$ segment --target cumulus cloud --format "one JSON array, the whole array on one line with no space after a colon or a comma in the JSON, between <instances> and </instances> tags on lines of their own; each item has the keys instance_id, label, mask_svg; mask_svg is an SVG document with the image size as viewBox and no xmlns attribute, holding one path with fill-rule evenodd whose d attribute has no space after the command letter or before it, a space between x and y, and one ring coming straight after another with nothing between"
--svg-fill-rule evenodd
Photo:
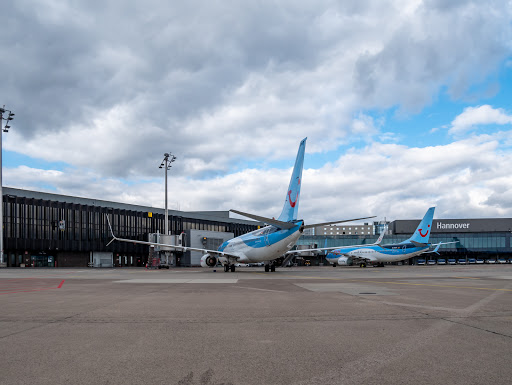
<instances>
[{"instance_id":1,"label":"cumulus cloud","mask_svg":"<svg viewBox=\"0 0 512 385\"><path fill-rule=\"evenodd\" d=\"M455 135L464 133L473 129L479 125L487 125L492 124L503 125L512 123L512 115L505 113L507 112L500 108L496 109L489 105L481 105L483 106L472 107L468 107L452 121L449 131L450 134Z\"/></svg>"},{"instance_id":2,"label":"cumulus cloud","mask_svg":"<svg viewBox=\"0 0 512 385\"><path fill-rule=\"evenodd\" d=\"M62 3L46 0L21 0L3 5L5 17L0 43L7 54L0 56L3 71L2 90L10 98L6 103L16 114L16 121L4 144L6 149L38 159L68 163L70 169L49 171L20 167L4 171L7 185L37 189L42 185L64 194L162 206L163 190L159 165L163 154L170 151L179 158L173 165L170 190L182 209L240 209L272 216L279 214L290 171L256 166L292 163L300 139L308 137L307 156L314 153L336 153L331 162L314 170L306 166L301 210L305 218L320 221L389 211L423 214L425 202L452 202L442 193L454 178L471 191L454 188L454 204L446 204L453 215L460 215L467 201L478 215L483 207L498 210L499 197L487 203L490 179L477 171L503 159L493 151L511 138L482 137L471 143L460 140L449 145L420 148L401 146L378 115L383 109L399 107L399 113L411 114L420 110L445 89L455 100L464 96L472 86L483 83L511 53L511 8L501 1L465 1L411 0L304 1L223 3L195 1L169 3L161 0ZM368 147L355 149L340 157L338 150L357 141ZM409 188L416 180L432 194ZM469 124L456 117L451 128ZM494 110L494 123L507 112ZM377 139L398 144L373 143ZM473 117L472 125L484 123ZM480 160L468 159L471 153Z\"/></svg>"},{"instance_id":3,"label":"cumulus cloud","mask_svg":"<svg viewBox=\"0 0 512 385\"><path fill-rule=\"evenodd\" d=\"M304 171L299 213L309 223L374 215L381 219L405 219L421 217L428 206L437 206L436 217L450 218L512 216L510 203L512 180L503 165L512 163L512 153L503 150L512 138L512 132L506 131L488 135L480 135L443 145L419 148L395 144L372 143L363 149L354 149L340 156L336 161L315 169L309 168L306 162ZM291 164L289 169L250 169L206 180L195 179L169 174L169 200L171 208L185 210L228 210L233 208L271 217L280 214L291 172ZM56 172L19 167L15 169L7 169L4 173L6 184L13 187L28 188L42 184L56 186L55 192L158 207L164 206L164 191L163 180L155 180L143 183L124 183L116 179L103 179L97 174L76 174L71 170Z\"/></svg>"},{"instance_id":4,"label":"cumulus cloud","mask_svg":"<svg viewBox=\"0 0 512 385\"><path fill-rule=\"evenodd\" d=\"M402 111L417 111L430 102L442 86L455 97L461 96L470 85L483 80L510 51L510 8L500 1L480 2L467 1L453 2L396 0L384 3L375 0L340 2L330 0L280 3L253 1L230 5L204 2L171 3L155 0L144 3L134 1L61 4L42 0L21 0L7 3L3 10L7 16L0 42L8 54L0 58L5 74L1 88L10 98L9 105L17 114L17 131L7 143L9 149L45 159L56 157L76 167L88 167L106 177L155 177L158 171L153 166L160 154L172 150L188 163L175 171L192 176L222 175L232 171L232 165L246 158L279 160L293 156L296 142L307 135L313 140L309 152L329 151L360 136L361 130L378 135L379 126L354 117L366 110L400 105Z\"/></svg>"}]
</instances>

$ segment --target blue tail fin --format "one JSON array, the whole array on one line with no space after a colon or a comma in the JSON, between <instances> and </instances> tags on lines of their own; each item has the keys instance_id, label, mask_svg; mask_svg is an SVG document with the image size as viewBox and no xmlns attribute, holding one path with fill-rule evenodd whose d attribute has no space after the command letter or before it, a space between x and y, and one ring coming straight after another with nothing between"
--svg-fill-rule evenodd
<instances>
[{"instance_id":1,"label":"blue tail fin","mask_svg":"<svg viewBox=\"0 0 512 385\"><path fill-rule=\"evenodd\" d=\"M285 202L281 213L278 220L285 222L291 221L297 219L300 191L305 150L305 146L307 138L304 138L300 143L295 163L287 193Z\"/></svg>"},{"instance_id":2,"label":"blue tail fin","mask_svg":"<svg viewBox=\"0 0 512 385\"><path fill-rule=\"evenodd\" d=\"M425 215L412 236L405 242L412 241L420 243L428 243L431 230L432 223L435 207L430 207L427 211Z\"/></svg>"}]
</instances>

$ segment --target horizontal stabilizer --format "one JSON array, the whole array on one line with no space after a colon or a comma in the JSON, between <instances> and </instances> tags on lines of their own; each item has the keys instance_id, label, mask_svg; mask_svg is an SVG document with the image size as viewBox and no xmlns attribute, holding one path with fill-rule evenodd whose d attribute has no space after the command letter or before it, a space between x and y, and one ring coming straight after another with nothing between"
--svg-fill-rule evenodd
<instances>
[{"instance_id":1,"label":"horizontal stabilizer","mask_svg":"<svg viewBox=\"0 0 512 385\"><path fill-rule=\"evenodd\" d=\"M348 222L359 220L367 219L371 218L375 218L375 216L371 216L371 217L358 218L352 219L342 220L330 222L320 223L313 224L304 226L304 229L320 226L322 226L334 224Z\"/></svg>"},{"instance_id":2,"label":"horizontal stabilizer","mask_svg":"<svg viewBox=\"0 0 512 385\"><path fill-rule=\"evenodd\" d=\"M285 222L274 219L264 217L231 209L230 211L237 214L256 220L265 223L273 225L282 229L290 229L296 226L296 224L295 223Z\"/></svg>"}]
</instances>

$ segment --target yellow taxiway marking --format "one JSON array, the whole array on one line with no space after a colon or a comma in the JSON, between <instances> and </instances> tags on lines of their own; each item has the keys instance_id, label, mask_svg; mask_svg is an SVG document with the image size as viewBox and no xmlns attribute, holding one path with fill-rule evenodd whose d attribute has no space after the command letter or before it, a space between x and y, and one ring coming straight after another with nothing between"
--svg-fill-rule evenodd
<instances>
[{"instance_id":1,"label":"yellow taxiway marking","mask_svg":"<svg viewBox=\"0 0 512 385\"><path fill-rule=\"evenodd\" d=\"M459 277L455 276L451 278L464 279L474 279L478 280L482 278L472 277Z\"/></svg>"}]
</instances>

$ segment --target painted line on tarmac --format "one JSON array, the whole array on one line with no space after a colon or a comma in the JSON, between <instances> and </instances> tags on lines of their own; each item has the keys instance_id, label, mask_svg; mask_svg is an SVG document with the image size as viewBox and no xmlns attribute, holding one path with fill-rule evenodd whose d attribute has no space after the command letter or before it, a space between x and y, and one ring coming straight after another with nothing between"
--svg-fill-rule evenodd
<instances>
[{"instance_id":1,"label":"painted line on tarmac","mask_svg":"<svg viewBox=\"0 0 512 385\"><path fill-rule=\"evenodd\" d=\"M419 286L438 287L455 288L470 289L482 290L501 291L508 291L512 292L512 289L489 288L473 287L468 287L453 285L446 285L424 284L419 284L402 282L376 281L368 281L356 279L348 279L332 277L317 277L311 276L307 277L301 276L291 276L287 275L286 277L292 278L303 279L308 279L331 280L342 280L346 282L358 282L379 283L383 283L401 285L410 285ZM251 274L257 274L266 275L267 273L254 272ZM462 278L468 278L466 277L459 277Z\"/></svg>"},{"instance_id":2,"label":"painted line on tarmac","mask_svg":"<svg viewBox=\"0 0 512 385\"><path fill-rule=\"evenodd\" d=\"M330 277L325 277L305 276L301 276L289 275L283 276L287 278L307 279L312 279L331 280L346 280L342 278ZM255 274L268 276L271 278L275 275L268 275L272 273L254 272L247 272L250 274Z\"/></svg>"},{"instance_id":3,"label":"painted line on tarmac","mask_svg":"<svg viewBox=\"0 0 512 385\"><path fill-rule=\"evenodd\" d=\"M381 283L387 284L404 285L422 286L433 287L435 287L456 288L465 289L486 290L495 291L505 291L512 292L512 289L496 288L471 287L460 286L454 285L446 285L424 284L419 284L402 282L374 281L365 281L359 280L357 282Z\"/></svg>"},{"instance_id":4,"label":"painted line on tarmac","mask_svg":"<svg viewBox=\"0 0 512 385\"><path fill-rule=\"evenodd\" d=\"M236 288L242 288L261 291L274 292L285 293L287 292L283 291L267 289L256 288L252 287L236 286Z\"/></svg>"},{"instance_id":5,"label":"painted line on tarmac","mask_svg":"<svg viewBox=\"0 0 512 385\"><path fill-rule=\"evenodd\" d=\"M478 280L482 278L472 277L459 277L455 276L450 278L465 279L474 279Z\"/></svg>"},{"instance_id":6,"label":"painted line on tarmac","mask_svg":"<svg viewBox=\"0 0 512 385\"><path fill-rule=\"evenodd\" d=\"M0 288L0 295L19 293L23 293L41 291L57 289L61 289L65 281L63 279L57 287L49 287L43 282L34 282L37 284L45 284L45 286L37 286L33 287L27 286L29 287L17 286L5 286L5 288ZM14 282L14 284L18 283L19 282Z\"/></svg>"},{"instance_id":7,"label":"painted line on tarmac","mask_svg":"<svg viewBox=\"0 0 512 385\"><path fill-rule=\"evenodd\" d=\"M214 279L201 279L181 278L177 279L173 278L169 278L155 279L148 278L146 279L133 279L113 281L113 283L120 283L143 284L236 284L239 280L236 278L228 278L224 279L220 278Z\"/></svg>"}]
</instances>

